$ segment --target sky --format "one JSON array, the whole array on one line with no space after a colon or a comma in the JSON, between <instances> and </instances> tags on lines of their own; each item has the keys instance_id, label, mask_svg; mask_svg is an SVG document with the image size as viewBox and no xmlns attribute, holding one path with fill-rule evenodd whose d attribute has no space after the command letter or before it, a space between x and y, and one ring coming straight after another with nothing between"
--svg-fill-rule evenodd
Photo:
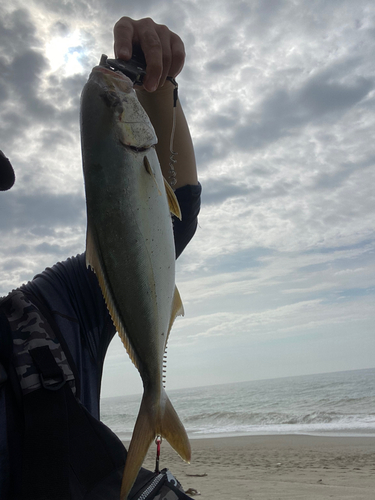
<instances>
[{"instance_id":1,"label":"sky","mask_svg":"<svg viewBox=\"0 0 375 500\"><path fill-rule=\"evenodd\" d=\"M124 15L137 19L149 16L178 34L185 43L187 57L184 70L178 77L180 99L191 129L203 192L198 231L177 264L176 282L185 307L185 317L177 319L171 332L168 349L167 389L375 367L374 179L375 175L375 4L369 0L237 0L123 1L73 0L18 0L0 3L0 149L10 158L17 174L14 189L0 194L0 295L4 295L50 265L85 251L86 218L80 147L79 114L80 93L92 67L97 64L102 53L113 56L113 24ZM104 397L142 392L141 380L117 337L107 351L102 390Z\"/></svg>"}]
</instances>

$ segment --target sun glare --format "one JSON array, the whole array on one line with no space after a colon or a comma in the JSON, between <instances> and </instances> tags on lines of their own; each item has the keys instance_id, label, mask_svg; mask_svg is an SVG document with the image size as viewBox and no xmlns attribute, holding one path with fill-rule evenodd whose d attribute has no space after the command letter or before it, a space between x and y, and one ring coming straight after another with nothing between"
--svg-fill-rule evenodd
<instances>
[{"instance_id":1,"label":"sun glare","mask_svg":"<svg viewBox=\"0 0 375 500\"><path fill-rule=\"evenodd\" d=\"M65 36L54 37L46 46L46 55L50 62L51 70L54 72L60 69L64 76L69 76L77 73L81 73L83 69L82 65L80 61L85 52L79 32L75 32Z\"/></svg>"}]
</instances>

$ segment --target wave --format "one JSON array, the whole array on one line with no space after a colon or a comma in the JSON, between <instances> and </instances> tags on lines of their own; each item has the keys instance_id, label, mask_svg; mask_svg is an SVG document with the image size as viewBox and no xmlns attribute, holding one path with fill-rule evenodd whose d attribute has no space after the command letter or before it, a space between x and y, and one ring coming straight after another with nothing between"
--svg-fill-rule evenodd
<instances>
[{"instance_id":1,"label":"wave","mask_svg":"<svg viewBox=\"0 0 375 500\"><path fill-rule=\"evenodd\" d=\"M356 414L346 415L332 412L328 413L320 412L315 412L303 415L270 412L264 413L241 414L233 412L217 412L213 414L203 413L190 417L184 421L188 433L191 437L207 435L266 434L314 433L322 433L364 435L375 435L375 415L360 415Z\"/></svg>"},{"instance_id":2,"label":"wave","mask_svg":"<svg viewBox=\"0 0 375 500\"><path fill-rule=\"evenodd\" d=\"M191 437L250 434L329 433L334 434L375 435L375 399L373 389L375 369L353 372L346 372L296 377L292 379L280 379L188 389L170 392L175 408ZM131 435L139 408L139 397L120 397L102 401L102 419L115 432L124 439Z\"/></svg>"},{"instance_id":3,"label":"wave","mask_svg":"<svg viewBox=\"0 0 375 500\"><path fill-rule=\"evenodd\" d=\"M214 424L223 423L244 425L242 424L255 425L280 424L309 424L313 423L352 422L362 422L375 423L375 414L347 414L336 412L329 412L317 411L305 414L277 412L241 412L225 411L223 412L204 412L186 417L184 421L187 425L202 424Z\"/></svg>"},{"instance_id":4,"label":"wave","mask_svg":"<svg viewBox=\"0 0 375 500\"><path fill-rule=\"evenodd\" d=\"M251 413L226 411L224 412L202 412L182 419L189 435L198 437L214 435L263 434L316 433L352 433L358 435L375 434L375 415L347 414L332 412L314 412L306 414L270 412L255 412ZM104 416L103 420L112 430L125 439L131 435L134 425L134 417L127 414L118 415Z\"/></svg>"}]
</instances>

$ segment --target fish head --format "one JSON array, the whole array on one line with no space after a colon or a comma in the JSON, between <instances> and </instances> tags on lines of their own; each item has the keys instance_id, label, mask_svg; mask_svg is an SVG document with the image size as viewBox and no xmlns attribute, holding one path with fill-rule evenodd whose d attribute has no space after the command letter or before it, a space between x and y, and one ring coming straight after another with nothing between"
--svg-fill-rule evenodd
<instances>
[{"instance_id":1,"label":"fish head","mask_svg":"<svg viewBox=\"0 0 375 500\"><path fill-rule=\"evenodd\" d=\"M92 127L98 127L96 134L101 137L106 131L111 134L116 134L120 143L125 146L138 149L153 147L157 142L156 134L148 116L139 102L131 80L122 73L100 66L94 67L82 92L81 101L81 123L85 121L85 128L93 134Z\"/></svg>"},{"instance_id":2,"label":"fish head","mask_svg":"<svg viewBox=\"0 0 375 500\"><path fill-rule=\"evenodd\" d=\"M89 77L89 81L94 83L103 88L103 90L119 97L122 93L129 94L133 91L133 84L131 80L126 76L122 73L118 71L114 71L103 66L95 66L92 71Z\"/></svg>"}]
</instances>

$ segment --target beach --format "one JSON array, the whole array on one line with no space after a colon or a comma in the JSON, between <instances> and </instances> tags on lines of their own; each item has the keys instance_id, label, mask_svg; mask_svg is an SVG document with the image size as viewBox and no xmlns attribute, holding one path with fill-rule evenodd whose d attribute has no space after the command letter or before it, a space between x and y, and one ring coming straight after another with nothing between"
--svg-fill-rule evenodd
<instances>
[{"instance_id":1,"label":"beach","mask_svg":"<svg viewBox=\"0 0 375 500\"><path fill-rule=\"evenodd\" d=\"M298 499L311 500L336 499L375 500L375 437L331 437L296 435L268 435L266 436L243 436L200 439L191 439L192 461L190 465L183 462L170 447L166 441L162 442L160 468L167 468L178 478L185 490L197 490L200 494L193 497L204 500L237 499L265 500ZM152 445L143 466L154 470L156 447Z\"/></svg>"},{"instance_id":2,"label":"beach","mask_svg":"<svg viewBox=\"0 0 375 500\"><path fill-rule=\"evenodd\" d=\"M160 468L168 468L181 483L185 490L197 490L202 495L192 496L198 500L324 500L375 500L375 440L374 385L375 369L331 373L182 389L170 393L175 408L186 428L192 447L192 459L190 465L184 463L164 440L161 447ZM125 444L129 442L139 408L140 396L128 396L102 400L103 418ZM151 470L155 468L156 445L152 445L143 466Z\"/></svg>"}]
</instances>

